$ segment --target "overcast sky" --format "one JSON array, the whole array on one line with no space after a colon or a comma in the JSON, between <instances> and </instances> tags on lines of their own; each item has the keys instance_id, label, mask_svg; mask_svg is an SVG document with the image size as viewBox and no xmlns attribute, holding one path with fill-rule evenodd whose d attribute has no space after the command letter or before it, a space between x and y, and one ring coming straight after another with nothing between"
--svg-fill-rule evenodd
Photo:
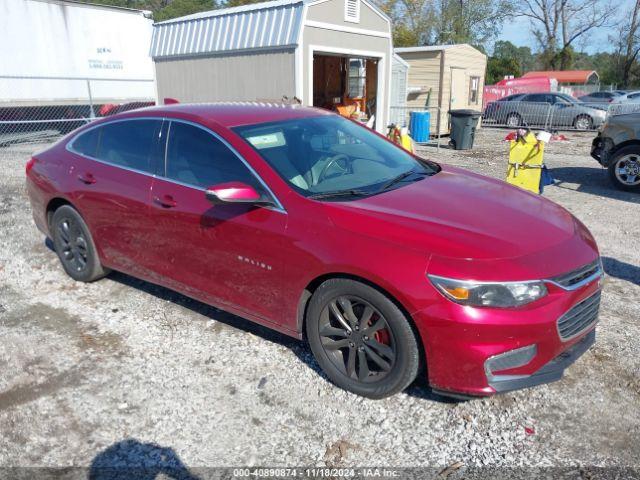
<instances>
[{"instance_id":1,"label":"overcast sky","mask_svg":"<svg viewBox=\"0 0 640 480\"><path fill-rule=\"evenodd\" d=\"M500 40L508 40L518 46L528 46L535 50L538 46L531 32L531 19L524 17L516 17L505 22L502 34L497 38ZM614 47L608 37L615 33L615 29L611 27L604 27L593 31L585 35L584 39L575 46L576 50L583 50L589 53L594 53L600 51L612 51ZM633 0L621 0L620 7L616 9L616 15L620 15L623 12L631 8Z\"/></svg>"}]
</instances>

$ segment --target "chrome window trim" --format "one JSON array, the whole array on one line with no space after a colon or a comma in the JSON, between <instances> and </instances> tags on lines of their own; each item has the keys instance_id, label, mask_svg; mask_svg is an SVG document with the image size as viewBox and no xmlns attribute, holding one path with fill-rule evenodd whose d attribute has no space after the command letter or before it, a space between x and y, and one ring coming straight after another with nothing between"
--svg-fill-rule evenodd
<instances>
[{"instance_id":1,"label":"chrome window trim","mask_svg":"<svg viewBox=\"0 0 640 480\"><path fill-rule=\"evenodd\" d=\"M166 138L164 139L163 154L162 177L166 179L167 179L167 169L168 143L171 131L171 127L172 123L171 121L168 121L167 129L166 134Z\"/></svg>"},{"instance_id":2,"label":"chrome window trim","mask_svg":"<svg viewBox=\"0 0 640 480\"><path fill-rule=\"evenodd\" d=\"M145 171L108 162L89 155L85 154L73 149L72 145L76 140L77 138L90 131L111 124L134 120L152 120L160 122L160 133L162 129L162 124L166 119L162 117L132 117L134 118L121 119L117 119L100 123L92 126L74 135L65 145L65 149L71 153L102 164L114 167L140 174L154 178L158 178L155 173Z\"/></svg>"},{"instance_id":3,"label":"chrome window trim","mask_svg":"<svg viewBox=\"0 0 640 480\"><path fill-rule=\"evenodd\" d=\"M242 157L239 152L217 133L202 125L191 121L169 117L149 117L145 116L110 120L92 126L74 135L65 145L65 149L71 153L102 164L144 175L155 179L159 179L196 190L206 192L206 188L195 185L182 182L166 177L167 168L168 144L170 135L172 122L178 122L194 126L203 130L222 142L247 168L251 174L256 178L273 200L275 205L271 206L267 205L262 207L276 212L287 214L287 211L277 197L251 165ZM94 129L111 124L139 120L152 120L162 122L169 121L166 138L164 141L164 175L160 176L154 173L144 171L108 162L82 153L74 149L72 145L78 137ZM161 125L159 136L163 130Z\"/></svg>"},{"instance_id":4,"label":"chrome window trim","mask_svg":"<svg viewBox=\"0 0 640 480\"><path fill-rule=\"evenodd\" d=\"M167 117L167 120L170 122L166 141L165 154L165 176L162 178L167 181L177 183L183 186L189 187L206 192L206 188L190 184L177 181L166 176L167 169L168 147L171 134L171 124L174 122L182 123L196 127L208 133L218 140L224 145L243 163L250 173L262 186L273 200L276 205L263 207L280 213L287 214L287 211L277 197L251 165L244 158L228 141L218 134L210 129L204 126L194 122L186 120Z\"/></svg>"}]
</instances>

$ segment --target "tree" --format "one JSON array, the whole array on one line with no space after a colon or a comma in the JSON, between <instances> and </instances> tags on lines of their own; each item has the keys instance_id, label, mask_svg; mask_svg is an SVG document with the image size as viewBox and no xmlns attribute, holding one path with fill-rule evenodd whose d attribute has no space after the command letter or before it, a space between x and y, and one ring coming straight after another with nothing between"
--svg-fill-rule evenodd
<instances>
[{"instance_id":1,"label":"tree","mask_svg":"<svg viewBox=\"0 0 640 480\"><path fill-rule=\"evenodd\" d=\"M436 15L433 7L432 0L377 0L375 3L392 19L392 32L395 47L417 46L429 44L433 36L433 31Z\"/></svg>"},{"instance_id":2,"label":"tree","mask_svg":"<svg viewBox=\"0 0 640 480\"><path fill-rule=\"evenodd\" d=\"M518 47L508 41L497 41L494 46L493 54L488 58L487 71L487 84L492 84L497 82L510 75L517 77L521 76L525 72L532 69L535 62L535 59L529 47Z\"/></svg>"},{"instance_id":3,"label":"tree","mask_svg":"<svg viewBox=\"0 0 640 480\"><path fill-rule=\"evenodd\" d=\"M440 19L436 24L434 41L439 44L468 43L481 46L498 35L505 18L514 12L513 0L440 0L438 15Z\"/></svg>"},{"instance_id":4,"label":"tree","mask_svg":"<svg viewBox=\"0 0 640 480\"><path fill-rule=\"evenodd\" d=\"M218 8L220 6L216 0L172 0L165 6L154 12L154 19L157 21L167 20L204 11L212 10Z\"/></svg>"},{"instance_id":5,"label":"tree","mask_svg":"<svg viewBox=\"0 0 640 480\"><path fill-rule=\"evenodd\" d=\"M639 24L640 20L639 16L640 4L640 0L636 0L633 8L628 16L629 20L623 23L620 29L620 61L622 69L621 84L627 87L630 83L633 66L637 66L637 59L640 52L640 37Z\"/></svg>"},{"instance_id":6,"label":"tree","mask_svg":"<svg viewBox=\"0 0 640 480\"><path fill-rule=\"evenodd\" d=\"M228 0L224 3L223 8L232 7L234 7L244 5L257 3L265 1L266 0Z\"/></svg>"},{"instance_id":7,"label":"tree","mask_svg":"<svg viewBox=\"0 0 640 480\"><path fill-rule=\"evenodd\" d=\"M503 20L514 11L511 0L377 0L377 4L392 19L394 46L415 46L435 44L467 43L481 47L499 34Z\"/></svg>"},{"instance_id":8,"label":"tree","mask_svg":"<svg viewBox=\"0 0 640 480\"><path fill-rule=\"evenodd\" d=\"M520 70L520 66L515 58L503 58L489 57L488 60L487 65L486 84L491 85L502 80L507 76L513 76L517 77L521 75L519 72Z\"/></svg>"},{"instance_id":9,"label":"tree","mask_svg":"<svg viewBox=\"0 0 640 480\"><path fill-rule=\"evenodd\" d=\"M534 26L532 32L540 45L542 53L541 58L546 69L567 69L571 67L574 59L573 45L579 40L584 39L588 33L599 27L608 26L612 17L613 7L605 0L522 0L517 14L532 19Z\"/></svg>"}]
</instances>

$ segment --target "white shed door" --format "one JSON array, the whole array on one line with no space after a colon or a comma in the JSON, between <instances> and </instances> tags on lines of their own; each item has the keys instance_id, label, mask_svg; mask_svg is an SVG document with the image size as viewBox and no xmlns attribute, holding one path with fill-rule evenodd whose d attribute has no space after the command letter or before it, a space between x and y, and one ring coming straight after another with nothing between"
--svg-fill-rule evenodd
<instances>
[{"instance_id":1,"label":"white shed door","mask_svg":"<svg viewBox=\"0 0 640 480\"><path fill-rule=\"evenodd\" d=\"M451 70L451 80L450 103L450 109L458 109L467 107L467 103L468 92L466 92L466 73L465 69L452 67Z\"/></svg>"}]
</instances>

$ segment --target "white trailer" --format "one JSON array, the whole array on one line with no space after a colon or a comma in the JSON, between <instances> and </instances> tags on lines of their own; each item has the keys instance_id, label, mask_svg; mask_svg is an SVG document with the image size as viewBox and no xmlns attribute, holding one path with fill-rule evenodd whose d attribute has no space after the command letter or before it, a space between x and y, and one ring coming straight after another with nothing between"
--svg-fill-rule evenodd
<instances>
[{"instance_id":1,"label":"white trailer","mask_svg":"<svg viewBox=\"0 0 640 480\"><path fill-rule=\"evenodd\" d=\"M149 52L153 21L149 12L123 8L88 4L67 0L0 0L0 107L59 105L80 105L128 102L155 99L153 67Z\"/></svg>"}]
</instances>

